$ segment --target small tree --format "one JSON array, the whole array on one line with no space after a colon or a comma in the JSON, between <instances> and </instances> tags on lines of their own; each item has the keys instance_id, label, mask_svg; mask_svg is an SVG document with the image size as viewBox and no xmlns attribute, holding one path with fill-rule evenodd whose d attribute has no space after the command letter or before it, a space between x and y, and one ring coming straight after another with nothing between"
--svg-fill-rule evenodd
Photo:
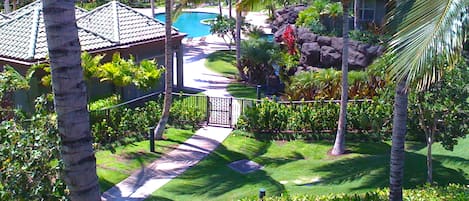
<instances>
[{"instance_id":1,"label":"small tree","mask_svg":"<svg viewBox=\"0 0 469 201\"><path fill-rule=\"evenodd\" d=\"M469 133L469 128L467 124L469 121L469 104L467 98L469 94L468 88L469 84L465 79L469 74L467 69L455 68L445 74L441 80L433 84L426 90L411 95L410 99L412 107L417 109L417 114L411 114L410 119L418 119L418 127L424 132L427 146L427 183L433 183L432 169L432 146L434 142L440 142L445 149L452 150L457 143L457 138L464 137Z\"/></svg>"}]
</instances>

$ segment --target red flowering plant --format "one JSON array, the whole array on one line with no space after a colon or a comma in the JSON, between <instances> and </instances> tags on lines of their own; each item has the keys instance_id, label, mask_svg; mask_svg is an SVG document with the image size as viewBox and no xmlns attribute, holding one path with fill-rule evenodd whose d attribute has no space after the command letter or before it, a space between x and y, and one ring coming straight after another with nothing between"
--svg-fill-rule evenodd
<instances>
[{"instance_id":1,"label":"red flowering plant","mask_svg":"<svg viewBox=\"0 0 469 201\"><path fill-rule=\"evenodd\" d=\"M282 36L283 40L287 46L288 52L291 55L296 55L297 53L296 45L295 41L295 37L293 27L292 29L291 25L288 25L285 30Z\"/></svg>"}]
</instances>

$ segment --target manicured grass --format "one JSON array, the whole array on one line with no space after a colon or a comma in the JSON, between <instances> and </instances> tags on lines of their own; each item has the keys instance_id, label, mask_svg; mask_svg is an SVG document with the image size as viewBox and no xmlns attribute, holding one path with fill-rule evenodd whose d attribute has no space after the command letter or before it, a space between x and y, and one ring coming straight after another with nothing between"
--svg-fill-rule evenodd
<instances>
[{"instance_id":1,"label":"manicured grass","mask_svg":"<svg viewBox=\"0 0 469 201\"><path fill-rule=\"evenodd\" d=\"M221 51L217 51L207 56L205 64L206 67L211 70L215 72L219 73L223 76L230 78L234 78L236 77L238 72L235 66L236 62L236 58L235 51L230 51L225 50Z\"/></svg>"},{"instance_id":2,"label":"manicured grass","mask_svg":"<svg viewBox=\"0 0 469 201\"><path fill-rule=\"evenodd\" d=\"M252 87L242 83L232 82L227 86L227 90L233 97L238 98L243 98L256 99L257 97L256 88Z\"/></svg>"},{"instance_id":3,"label":"manicured grass","mask_svg":"<svg viewBox=\"0 0 469 201\"><path fill-rule=\"evenodd\" d=\"M259 141L239 135L234 133L213 153L195 167L170 182L154 193L148 200L234 200L245 197L256 196L260 188L266 188L268 196L285 193L292 194L302 194L360 193L388 186L389 176L389 158L390 142L374 143L346 143L351 154L340 157L327 156L327 152L332 146L332 142L317 142L291 141L287 142L265 141ZM434 145L434 179L439 184L458 183L469 184L469 139L463 139L453 152L443 150L439 145ZM426 150L424 145L419 143L409 143L406 151L405 188L412 188L424 184L426 176L425 154ZM230 162L247 158L265 166L262 170L244 175L232 170L227 166Z\"/></svg>"},{"instance_id":4,"label":"manicured grass","mask_svg":"<svg viewBox=\"0 0 469 201\"><path fill-rule=\"evenodd\" d=\"M161 141L156 141L155 153L149 152L149 141L147 140L116 148L116 153L111 153L110 151L104 150L96 152L97 164L97 172L99 179L100 188L102 192L107 190L116 184L129 176L135 171L144 167L152 162L163 154L175 148L179 144L185 141L193 135L193 131L169 128L164 135L166 139Z\"/></svg>"}]
</instances>

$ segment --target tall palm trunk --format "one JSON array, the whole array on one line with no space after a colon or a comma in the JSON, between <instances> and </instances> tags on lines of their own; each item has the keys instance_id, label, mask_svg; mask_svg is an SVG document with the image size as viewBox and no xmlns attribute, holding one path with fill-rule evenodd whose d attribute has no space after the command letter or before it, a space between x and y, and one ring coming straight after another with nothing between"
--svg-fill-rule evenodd
<instances>
[{"instance_id":1,"label":"tall palm trunk","mask_svg":"<svg viewBox=\"0 0 469 201\"><path fill-rule=\"evenodd\" d=\"M228 0L228 4L229 16L230 20L232 17L232 1L230 0Z\"/></svg>"},{"instance_id":2,"label":"tall palm trunk","mask_svg":"<svg viewBox=\"0 0 469 201\"><path fill-rule=\"evenodd\" d=\"M172 33L171 35L172 27L172 15L171 17L172 1L170 0L165 0L165 35L166 39L165 44L165 65L166 69L165 76L165 91L163 109L162 115L160 120L154 132L155 139L162 139L164 130L166 125L169 118L170 110L172 102L172 96L173 74L173 61L172 38Z\"/></svg>"},{"instance_id":3,"label":"tall palm trunk","mask_svg":"<svg viewBox=\"0 0 469 201\"><path fill-rule=\"evenodd\" d=\"M358 30L359 28L359 21L360 17L359 14L360 4L360 0L354 0L354 30Z\"/></svg>"},{"instance_id":4,"label":"tall palm trunk","mask_svg":"<svg viewBox=\"0 0 469 201\"><path fill-rule=\"evenodd\" d=\"M222 15L223 17L222 9L222 5L221 0L218 0L219 13L221 17Z\"/></svg>"},{"instance_id":5,"label":"tall palm trunk","mask_svg":"<svg viewBox=\"0 0 469 201\"><path fill-rule=\"evenodd\" d=\"M406 85L405 80L400 80L396 89L395 96L393 124L392 135L392 143L390 163L390 190L389 199L392 201L402 201L403 197L402 192L402 187L404 171L404 160L405 152L404 148L406 131L407 129L406 125L407 117L408 92L405 86Z\"/></svg>"},{"instance_id":6,"label":"tall palm trunk","mask_svg":"<svg viewBox=\"0 0 469 201\"><path fill-rule=\"evenodd\" d=\"M155 0L150 0L150 4L151 8L152 18L155 18Z\"/></svg>"},{"instance_id":7,"label":"tall palm trunk","mask_svg":"<svg viewBox=\"0 0 469 201\"><path fill-rule=\"evenodd\" d=\"M332 155L342 155L345 151L345 145L346 123L346 119L348 96L348 59L349 37L349 23L348 14L349 16L348 7L348 0L344 0L346 1L342 1L343 11L344 9L343 16L343 41L342 64L342 86L340 107L340 111L338 124L338 128L335 141L333 148L331 152Z\"/></svg>"},{"instance_id":8,"label":"tall palm trunk","mask_svg":"<svg viewBox=\"0 0 469 201\"><path fill-rule=\"evenodd\" d=\"M43 11L51 69L52 81L52 87L54 95L54 104L57 115L59 133L61 138L61 154L64 165L63 179L70 190L72 200L83 201L90 201L101 200L96 169L96 160L93 149L89 123L89 115L87 109L87 96L86 87L83 77L83 71L81 66L80 47L76 22L74 1L58 0L43 0Z\"/></svg>"},{"instance_id":9,"label":"tall palm trunk","mask_svg":"<svg viewBox=\"0 0 469 201\"><path fill-rule=\"evenodd\" d=\"M241 80L247 80L247 78L244 72L244 70L241 64L241 31L242 15L242 11L240 8L236 8L236 34L235 32L236 58L237 64L236 64ZM238 4L240 4L242 0L238 0Z\"/></svg>"},{"instance_id":10,"label":"tall palm trunk","mask_svg":"<svg viewBox=\"0 0 469 201\"><path fill-rule=\"evenodd\" d=\"M10 9L10 5L9 0L5 0L4 3L4 13L7 14L11 12Z\"/></svg>"}]
</instances>

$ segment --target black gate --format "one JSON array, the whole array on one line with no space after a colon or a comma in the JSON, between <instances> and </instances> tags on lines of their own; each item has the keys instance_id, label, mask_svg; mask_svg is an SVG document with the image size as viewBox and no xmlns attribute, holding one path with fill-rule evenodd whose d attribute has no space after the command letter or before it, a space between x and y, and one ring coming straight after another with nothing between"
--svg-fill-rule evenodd
<instances>
[{"instance_id":1,"label":"black gate","mask_svg":"<svg viewBox=\"0 0 469 201\"><path fill-rule=\"evenodd\" d=\"M215 126L232 127L233 123L233 111L232 113L233 107L233 99L231 98L217 97L207 97L207 124L210 125Z\"/></svg>"}]
</instances>

